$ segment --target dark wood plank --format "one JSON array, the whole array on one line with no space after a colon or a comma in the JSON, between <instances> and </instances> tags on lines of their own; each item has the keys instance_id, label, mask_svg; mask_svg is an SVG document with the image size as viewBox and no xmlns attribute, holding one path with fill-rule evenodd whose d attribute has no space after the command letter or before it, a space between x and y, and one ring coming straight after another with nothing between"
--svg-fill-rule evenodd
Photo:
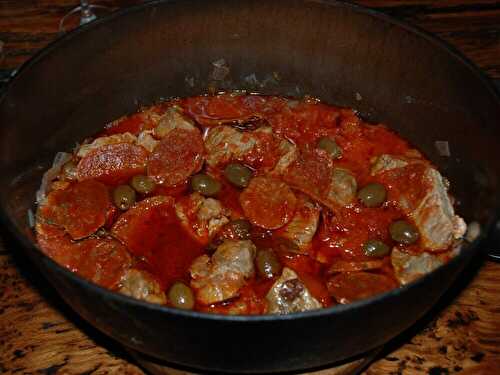
<instances>
[{"instance_id":1,"label":"dark wood plank","mask_svg":"<svg viewBox=\"0 0 500 375\"><path fill-rule=\"evenodd\" d=\"M491 0L466 0L431 1L364 0L353 2L370 7L409 22L427 31L431 32L457 48L482 69L492 78L500 78L500 62L498 58L500 54L500 2Z\"/></svg>"}]
</instances>

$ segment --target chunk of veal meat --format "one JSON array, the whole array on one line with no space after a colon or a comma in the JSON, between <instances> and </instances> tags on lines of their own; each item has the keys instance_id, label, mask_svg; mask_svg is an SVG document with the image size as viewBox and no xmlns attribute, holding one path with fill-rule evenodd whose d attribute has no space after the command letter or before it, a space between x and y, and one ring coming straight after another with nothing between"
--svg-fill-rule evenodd
<instances>
[{"instance_id":1,"label":"chunk of veal meat","mask_svg":"<svg viewBox=\"0 0 500 375\"><path fill-rule=\"evenodd\" d=\"M77 152L77 156L81 158L85 157L89 153L93 150L97 149L103 146L108 145L122 143L136 143L137 141L136 136L128 132L117 134L101 137L96 138L92 143L86 144L82 144L79 148Z\"/></svg>"},{"instance_id":2,"label":"chunk of veal meat","mask_svg":"<svg viewBox=\"0 0 500 375\"><path fill-rule=\"evenodd\" d=\"M275 174L280 175L284 173L289 166L298 158L299 152L295 145L288 141L283 139L279 145L279 153L281 156L271 173Z\"/></svg>"},{"instance_id":3,"label":"chunk of veal meat","mask_svg":"<svg viewBox=\"0 0 500 375\"><path fill-rule=\"evenodd\" d=\"M279 174L296 158L297 151L296 146L286 140L280 139L274 136L272 128L268 126L263 126L251 131L241 131L229 126L218 126L209 130L205 141L205 145L207 152L207 162L211 167L222 166L231 161L240 161L262 171L262 170Z\"/></svg>"},{"instance_id":4,"label":"chunk of veal meat","mask_svg":"<svg viewBox=\"0 0 500 375\"><path fill-rule=\"evenodd\" d=\"M129 296L152 303L165 304L166 302L166 297L159 284L148 272L131 268L123 276L121 280L121 285L119 289L119 292L125 295Z\"/></svg>"},{"instance_id":5,"label":"chunk of veal meat","mask_svg":"<svg viewBox=\"0 0 500 375\"><path fill-rule=\"evenodd\" d=\"M168 109L165 113L159 120L158 124L154 130L154 135L159 138L162 138L175 129L194 130L196 129L192 121L184 116L181 112L182 111L178 106L173 106Z\"/></svg>"},{"instance_id":6,"label":"chunk of veal meat","mask_svg":"<svg viewBox=\"0 0 500 375\"><path fill-rule=\"evenodd\" d=\"M268 313L273 314L286 314L311 310L322 308L322 304L317 300L315 299L295 272L286 266L282 272L282 274L273 285L266 296L266 299L268 303Z\"/></svg>"},{"instance_id":7,"label":"chunk of veal meat","mask_svg":"<svg viewBox=\"0 0 500 375\"><path fill-rule=\"evenodd\" d=\"M205 140L205 146L207 153L207 163L213 167L225 164L233 160L240 160L254 148L257 142L257 139L252 132L241 132L229 126L219 126L210 129Z\"/></svg>"},{"instance_id":8,"label":"chunk of veal meat","mask_svg":"<svg viewBox=\"0 0 500 375\"><path fill-rule=\"evenodd\" d=\"M402 210L413 219L420 232L423 246L430 250L438 250L447 248L452 244L453 240L462 237L466 230L466 226L462 218L454 214L454 210L443 178L437 170L421 159L387 155L381 155L375 162L372 168L372 174L381 176L381 179L387 183L389 190L389 199L396 201Z\"/></svg>"},{"instance_id":9,"label":"chunk of veal meat","mask_svg":"<svg viewBox=\"0 0 500 375\"><path fill-rule=\"evenodd\" d=\"M45 202L47 194L50 191L52 182L60 175L62 167L66 163L72 159L72 154L67 153L63 152L58 152L55 157L53 162L51 168L46 171L43 175L40 187L36 193L36 203L40 204ZM72 175L70 176L63 176L68 179L74 180L77 176Z\"/></svg>"},{"instance_id":10,"label":"chunk of veal meat","mask_svg":"<svg viewBox=\"0 0 500 375\"><path fill-rule=\"evenodd\" d=\"M333 202L337 205L346 206L353 202L356 196L357 187L357 183L355 178L349 170L345 168L334 167L332 172L332 176L329 188L326 196L328 202Z\"/></svg>"},{"instance_id":11,"label":"chunk of veal meat","mask_svg":"<svg viewBox=\"0 0 500 375\"><path fill-rule=\"evenodd\" d=\"M159 143L159 141L155 139L152 135L154 131L152 130L145 130L140 133L139 134L137 138L137 144L140 146L144 147L147 151L152 152Z\"/></svg>"},{"instance_id":12,"label":"chunk of veal meat","mask_svg":"<svg viewBox=\"0 0 500 375\"><path fill-rule=\"evenodd\" d=\"M246 280L254 275L254 264L253 260L256 252L256 247L251 241L247 240L239 241L225 240L217 249L210 259L208 255L203 255L195 259L190 268L191 279L191 285L195 291L197 301L202 304L207 305L223 301L237 296L240 288L245 284Z\"/></svg>"},{"instance_id":13,"label":"chunk of veal meat","mask_svg":"<svg viewBox=\"0 0 500 375\"><path fill-rule=\"evenodd\" d=\"M301 194L297 194L297 202L294 216L286 226L279 230L279 235L292 241L303 251L307 251L310 247L318 226L321 208L317 204L313 202L305 195Z\"/></svg>"},{"instance_id":14,"label":"chunk of veal meat","mask_svg":"<svg viewBox=\"0 0 500 375\"><path fill-rule=\"evenodd\" d=\"M376 158L371 168L371 174L374 175L388 171L393 169L402 168L406 166L410 163L427 163L423 159L417 158L410 158L406 156L399 156L383 154Z\"/></svg>"},{"instance_id":15,"label":"chunk of veal meat","mask_svg":"<svg viewBox=\"0 0 500 375\"><path fill-rule=\"evenodd\" d=\"M206 198L197 192L180 199L175 205L176 214L182 224L194 238L201 243L206 244L223 226L229 222L230 210L224 208L218 200L211 198Z\"/></svg>"},{"instance_id":16,"label":"chunk of veal meat","mask_svg":"<svg viewBox=\"0 0 500 375\"><path fill-rule=\"evenodd\" d=\"M391 255L391 260L395 273L396 277L402 285L406 284L419 278L439 267L445 263L438 257L438 256L424 252L417 255L413 255L402 251L397 248L393 248Z\"/></svg>"}]
</instances>

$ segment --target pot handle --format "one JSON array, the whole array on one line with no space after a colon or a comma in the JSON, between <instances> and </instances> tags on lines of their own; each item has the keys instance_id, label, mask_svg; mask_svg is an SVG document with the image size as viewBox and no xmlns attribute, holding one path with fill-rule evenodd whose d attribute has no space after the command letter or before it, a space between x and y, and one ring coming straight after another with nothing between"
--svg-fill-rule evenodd
<instances>
[{"instance_id":1,"label":"pot handle","mask_svg":"<svg viewBox=\"0 0 500 375\"><path fill-rule=\"evenodd\" d=\"M495 261L500 262L500 214L499 214L493 224L484 242L484 248L489 258L490 259ZM497 93L500 97L500 79L491 80L497 90Z\"/></svg>"},{"instance_id":2,"label":"pot handle","mask_svg":"<svg viewBox=\"0 0 500 375\"><path fill-rule=\"evenodd\" d=\"M497 217L497 219L492 226L482 246L485 250L489 258L490 259L500 263L500 217Z\"/></svg>"}]
</instances>

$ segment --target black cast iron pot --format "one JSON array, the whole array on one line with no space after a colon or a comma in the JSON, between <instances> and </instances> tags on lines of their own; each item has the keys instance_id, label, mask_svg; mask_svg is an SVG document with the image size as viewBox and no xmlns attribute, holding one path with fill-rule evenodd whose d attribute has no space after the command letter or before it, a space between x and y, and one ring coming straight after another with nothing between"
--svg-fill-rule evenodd
<instances>
[{"instance_id":1,"label":"black cast iron pot","mask_svg":"<svg viewBox=\"0 0 500 375\"><path fill-rule=\"evenodd\" d=\"M20 70L0 100L0 205L5 223L16 235L30 257L69 305L94 326L128 347L158 358L199 369L221 371L264 372L303 369L327 364L354 356L383 344L413 324L433 305L475 253L481 236L464 247L460 255L443 267L412 284L382 295L348 305L286 316L222 316L182 311L141 302L100 288L61 268L37 249L27 222L27 211L32 207L41 176L57 151L68 150L79 140L94 133L106 122L163 98L205 93L208 86L224 89L246 88L263 93L301 96L308 94L332 103L357 108L366 119L389 124L421 149L450 180L459 213L469 222L478 222L484 234L499 209L499 175L500 104L491 87L474 67L458 54L426 34L372 11L332 1L254 1L190 0L155 2L116 14L70 33L41 52ZM436 141L448 142L450 154L437 152ZM215 66L223 64L230 68L221 74Z\"/></svg>"}]
</instances>

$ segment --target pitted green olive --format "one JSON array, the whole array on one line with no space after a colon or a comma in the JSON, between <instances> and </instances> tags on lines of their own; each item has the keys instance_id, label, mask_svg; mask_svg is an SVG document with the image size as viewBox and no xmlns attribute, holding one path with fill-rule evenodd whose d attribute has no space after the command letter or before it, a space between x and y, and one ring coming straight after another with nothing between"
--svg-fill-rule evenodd
<instances>
[{"instance_id":1,"label":"pitted green olive","mask_svg":"<svg viewBox=\"0 0 500 375\"><path fill-rule=\"evenodd\" d=\"M215 196L221 189L221 183L211 176L206 174L197 174L191 178L191 186L193 190L198 192L205 196Z\"/></svg>"},{"instance_id":2,"label":"pitted green olive","mask_svg":"<svg viewBox=\"0 0 500 375\"><path fill-rule=\"evenodd\" d=\"M379 183L369 183L359 190L357 195L359 200L361 201L364 206L369 207L378 207L384 203L386 199L387 192L385 186Z\"/></svg>"},{"instance_id":3,"label":"pitted green olive","mask_svg":"<svg viewBox=\"0 0 500 375\"><path fill-rule=\"evenodd\" d=\"M400 220L393 222L390 226L389 231L392 239L397 242L408 245L416 242L419 238L419 233L416 227L408 222L404 220Z\"/></svg>"},{"instance_id":4,"label":"pitted green olive","mask_svg":"<svg viewBox=\"0 0 500 375\"><path fill-rule=\"evenodd\" d=\"M390 250L389 246L382 242L383 241L375 240L368 240L363 246L363 250L365 255L367 256L374 257L382 257L389 254Z\"/></svg>"},{"instance_id":5,"label":"pitted green olive","mask_svg":"<svg viewBox=\"0 0 500 375\"><path fill-rule=\"evenodd\" d=\"M122 210L126 210L130 208L135 203L136 199L136 194L135 190L128 185L118 185L113 191L113 201L116 207Z\"/></svg>"},{"instance_id":6,"label":"pitted green olive","mask_svg":"<svg viewBox=\"0 0 500 375\"><path fill-rule=\"evenodd\" d=\"M244 165L237 163L231 163L226 166L224 173L225 177L234 185L241 188L247 187L252 177L252 170Z\"/></svg>"},{"instance_id":7,"label":"pitted green olive","mask_svg":"<svg viewBox=\"0 0 500 375\"><path fill-rule=\"evenodd\" d=\"M177 308L188 310L191 310L194 306L195 302L194 295L190 287L185 284L181 282L176 282L169 288L168 295L168 300L171 305Z\"/></svg>"},{"instance_id":8,"label":"pitted green olive","mask_svg":"<svg viewBox=\"0 0 500 375\"><path fill-rule=\"evenodd\" d=\"M260 276L264 278L271 278L277 276L281 272L282 266L277 257L273 251L269 249L262 249L257 252L256 261L257 269Z\"/></svg>"},{"instance_id":9,"label":"pitted green olive","mask_svg":"<svg viewBox=\"0 0 500 375\"><path fill-rule=\"evenodd\" d=\"M149 177L144 175L136 175L131 179L130 184L138 193L144 194L148 194L154 191L156 185L152 178Z\"/></svg>"},{"instance_id":10,"label":"pitted green olive","mask_svg":"<svg viewBox=\"0 0 500 375\"><path fill-rule=\"evenodd\" d=\"M321 149L326 151L333 159L337 159L341 157L342 155L342 150L335 141L334 139L327 137L323 137L318 140L317 147Z\"/></svg>"}]
</instances>

